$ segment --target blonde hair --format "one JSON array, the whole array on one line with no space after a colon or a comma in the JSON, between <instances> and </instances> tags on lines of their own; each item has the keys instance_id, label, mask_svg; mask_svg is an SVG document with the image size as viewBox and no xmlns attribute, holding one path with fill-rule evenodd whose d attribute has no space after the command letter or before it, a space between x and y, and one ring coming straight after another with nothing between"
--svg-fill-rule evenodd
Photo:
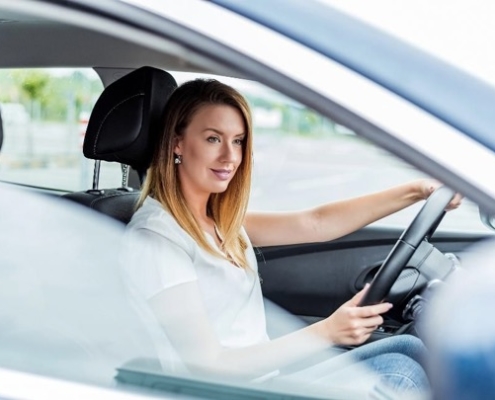
<instances>
[{"instance_id":1,"label":"blonde hair","mask_svg":"<svg viewBox=\"0 0 495 400\"><path fill-rule=\"evenodd\" d=\"M248 266L245 252L247 243L240 233L247 208L250 190L252 169L252 126L250 109L244 97L237 90L214 79L197 79L185 83L178 87L171 96L164 111L164 128L147 174L138 204L139 208L148 195L156 199L170 212L181 227L205 250L211 254L225 258L244 268ZM229 105L239 110L244 121L246 137L243 141L242 160L233 178L224 192L211 194L207 206L207 213L214 221L223 238L222 246L226 255L219 253L208 241L198 222L188 208L181 188L177 167L174 162L174 147L177 136L181 136L197 111L205 105Z\"/></svg>"}]
</instances>

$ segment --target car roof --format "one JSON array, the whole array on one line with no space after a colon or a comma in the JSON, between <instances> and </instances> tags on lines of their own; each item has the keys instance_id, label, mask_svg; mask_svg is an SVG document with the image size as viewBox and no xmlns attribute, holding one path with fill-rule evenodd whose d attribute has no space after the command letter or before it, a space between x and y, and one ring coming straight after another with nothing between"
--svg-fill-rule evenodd
<instances>
[{"instance_id":1,"label":"car roof","mask_svg":"<svg viewBox=\"0 0 495 400\"><path fill-rule=\"evenodd\" d=\"M167 70L178 70L188 72L211 72L179 55L171 49L169 53L142 46L102 32L81 27L71 21L64 23L50 16L42 16L39 12L36 18L24 13L16 12L0 7L0 55L0 68L76 67L86 67L137 68L142 66L142 60L146 60L146 64L160 67ZM13 47L23 51L12 51Z\"/></svg>"}]
</instances>

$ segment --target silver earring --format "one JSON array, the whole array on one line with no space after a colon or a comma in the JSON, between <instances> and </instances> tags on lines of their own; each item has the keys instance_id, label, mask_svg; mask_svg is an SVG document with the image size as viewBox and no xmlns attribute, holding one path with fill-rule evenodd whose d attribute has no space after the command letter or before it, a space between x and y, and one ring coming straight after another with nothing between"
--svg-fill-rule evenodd
<instances>
[{"instance_id":1,"label":"silver earring","mask_svg":"<svg viewBox=\"0 0 495 400\"><path fill-rule=\"evenodd\" d=\"M174 163L177 164L181 164L182 162L182 156L180 155L176 155L174 159Z\"/></svg>"}]
</instances>

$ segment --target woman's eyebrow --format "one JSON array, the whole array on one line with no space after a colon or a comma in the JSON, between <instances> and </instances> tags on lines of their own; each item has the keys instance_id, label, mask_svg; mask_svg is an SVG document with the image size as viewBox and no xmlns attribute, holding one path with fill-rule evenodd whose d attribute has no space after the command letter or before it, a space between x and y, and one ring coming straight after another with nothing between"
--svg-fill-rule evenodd
<instances>
[{"instance_id":1,"label":"woman's eyebrow","mask_svg":"<svg viewBox=\"0 0 495 400\"><path fill-rule=\"evenodd\" d=\"M215 128L208 127L202 130L204 131L201 132L211 131L216 133L222 136L224 136L224 132L221 131ZM237 134L233 137L237 137L244 136L247 134L244 132Z\"/></svg>"}]
</instances>

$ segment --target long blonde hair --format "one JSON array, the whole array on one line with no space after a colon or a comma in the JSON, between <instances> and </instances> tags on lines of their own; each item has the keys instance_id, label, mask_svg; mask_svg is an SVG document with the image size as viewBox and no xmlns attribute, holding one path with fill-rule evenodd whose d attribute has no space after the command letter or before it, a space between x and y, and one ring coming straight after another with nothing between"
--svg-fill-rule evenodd
<instances>
[{"instance_id":1,"label":"long blonde hair","mask_svg":"<svg viewBox=\"0 0 495 400\"><path fill-rule=\"evenodd\" d=\"M240 232L247 208L250 190L252 169L252 125L250 109L244 97L237 90L214 79L197 79L185 83L178 87L171 96L164 111L164 128L147 174L138 204L139 208L148 195L160 202L173 216L181 227L204 249L211 254L225 258L244 268L248 266L245 251L248 245ZM229 105L240 111L244 121L246 137L243 141L242 160L233 178L224 192L211 194L207 206L207 213L214 221L222 236L223 241L222 246L224 251L231 259L215 250L207 240L198 222L188 208L181 188L177 167L174 162L174 147L177 137L182 135L196 112L204 105Z\"/></svg>"}]
</instances>

